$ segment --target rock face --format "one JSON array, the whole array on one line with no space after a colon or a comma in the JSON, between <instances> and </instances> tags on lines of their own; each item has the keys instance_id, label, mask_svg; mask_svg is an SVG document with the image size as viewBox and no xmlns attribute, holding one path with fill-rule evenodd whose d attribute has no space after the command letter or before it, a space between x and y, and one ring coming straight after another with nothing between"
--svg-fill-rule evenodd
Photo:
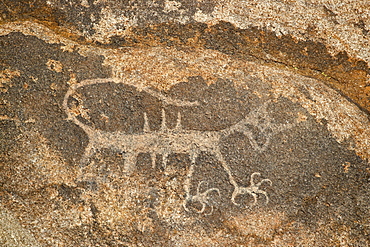
<instances>
[{"instance_id":1,"label":"rock face","mask_svg":"<svg viewBox=\"0 0 370 247\"><path fill-rule=\"evenodd\" d=\"M370 147L367 85L368 81L368 44L359 52L359 42L367 37L366 2L357 1L346 7L355 9L362 14L345 14L343 5L323 1L318 5L313 1L306 1L307 15L302 12L302 3L293 1L226 2L220 1L70 1L24 1L23 5L4 0L0 5L4 9L0 29L0 83L2 105L1 122L2 127L0 185L1 213L5 217L0 223L0 244L7 246L98 246L365 246L370 245ZM359 18L351 32L360 29L362 34L345 41L349 46L336 46L320 23L328 23L337 27L331 34L337 33L340 40L346 35L339 29L351 26L351 15ZM299 27L290 27L285 20L299 20L300 15L308 20ZM317 9L326 14L318 21L313 13ZM282 14L277 15L278 5L282 8ZM274 18L269 21L267 17L270 12ZM264 12L256 12L262 5ZM10 231L15 237L7 237ZM269 23L275 23L274 30Z\"/></svg>"}]
</instances>

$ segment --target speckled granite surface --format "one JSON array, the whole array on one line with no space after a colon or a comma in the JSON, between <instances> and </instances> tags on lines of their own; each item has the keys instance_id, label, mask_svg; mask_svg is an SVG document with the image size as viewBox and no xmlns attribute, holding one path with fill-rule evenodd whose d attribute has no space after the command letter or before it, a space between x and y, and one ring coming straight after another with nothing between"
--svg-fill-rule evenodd
<instances>
[{"instance_id":1,"label":"speckled granite surface","mask_svg":"<svg viewBox=\"0 0 370 247\"><path fill-rule=\"evenodd\" d=\"M5 246L98 246L366 246L370 243L370 169L369 126L368 7L366 1L239 1L37 1L1 1L0 48L1 129L0 198L1 202L0 243Z\"/></svg>"}]
</instances>

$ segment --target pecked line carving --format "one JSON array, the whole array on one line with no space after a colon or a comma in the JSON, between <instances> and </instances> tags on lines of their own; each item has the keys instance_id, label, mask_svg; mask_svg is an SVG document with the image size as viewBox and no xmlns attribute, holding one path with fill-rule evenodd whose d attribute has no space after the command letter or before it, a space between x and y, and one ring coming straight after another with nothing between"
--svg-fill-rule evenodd
<instances>
[{"instance_id":1,"label":"pecked line carving","mask_svg":"<svg viewBox=\"0 0 370 247\"><path fill-rule=\"evenodd\" d=\"M86 162L98 149L107 148L119 151L123 153L125 171L130 172L136 164L137 156L141 153L150 153L152 164L154 168L156 164L156 155L159 154L163 156L162 164L165 168L167 164L167 159L170 153L181 153L189 155L191 162L188 173L185 180L184 187L186 195L183 204L185 211L191 211L189 207L190 203L198 203L202 206L200 210L194 209L197 213L204 213L209 205L211 209L209 214L212 214L213 208L209 202L209 196L214 195L221 196L219 189L213 187L206 189L201 188L208 183L205 181L200 181L197 187L195 196L191 192L191 183L194 172L195 164L197 158L201 152L206 152L214 155L221 164L228 177L229 182L234 188L231 198L231 202L236 205L240 205L235 201L239 196L247 194L253 197L254 201L252 205L257 203L258 194L264 195L266 205L269 201L268 193L259 188L264 182L272 185L272 181L268 179L263 179L259 182L255 184L255 177L261 174L257 172L253 172L250 176L250 186L245 186L239 185L236 181L229 166L223 156L220 149L220 143L222 139L236 132L240 132L248 138L252 148L257 152L261 152L265 151L269 144L272 137L282 131L292 128L294 124L273 124L267 112L267 107L271 101L267 101L258 108L247 114L245 118L233 125L225 129L218 131L185 130L182 126L180 112L178 113L176 125L172 130L167 127L165 110L162 108L162 117L160 129L155 131L151 131L147 114L143 112L144 125L142 133L138 133L128 134L120 131L110 132L96 129L80 121L72 111L68 108L68 99L75 93L77 89L85 86L113 82L127 84L122 79L114 78L107 79L92 79L83 81L70 87L64 98L63 107L67 115L67 119L77 125L87 134L89 141L83 155L82 162ZM196 101L192 102L173 99L166 97L158 92L146 87L138 88L138 92L142 90L159 99L165 104L179 106L186 106L191 107L200 104ZM257 143L249 126L255 126L266 136L265 141L262 145Z\"/></svg>"}]
</instances>

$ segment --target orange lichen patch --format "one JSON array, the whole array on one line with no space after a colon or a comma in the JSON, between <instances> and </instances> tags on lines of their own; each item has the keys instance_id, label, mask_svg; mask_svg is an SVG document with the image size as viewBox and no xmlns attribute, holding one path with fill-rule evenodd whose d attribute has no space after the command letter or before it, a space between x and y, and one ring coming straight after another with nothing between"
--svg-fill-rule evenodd
<instances>
[{"instance_id":1,"label":"orange lichen patch","mask_svg":"<svg viewBox=\"0 0 370 247\"><path fill-rule=\"evenodd\" d=\"M351 166L352 165L348 162L345 162L345 164L342 164L344 173L348 173L349 169Z\"/></svg>"},{"instance_id":2,"label":"orange lichen patch","mask_svg":"<svg viewBox=\"0 0 370 247\"><path fill-rule=\"evenodd\" d=\"M50 6L47 1L39 0L23 0L15 1L9 0L5 0L0 2L0 7L3 7L2 17L1 15L0 19L0 23L4 23L20 21L31 21L36 23L40 23L45 26L52 30L59 35L72 40L76 40L83 41L80 34L73 25L66 20L66 17L64 12Z\"/></svg>"},{"instance_id":3,"label":"orange lichen patch","mask_svg":"<svg viewBox=\"0 0 370 247\"><path fill-rule=\"evenodd\" d=\"M0 92L4 92L3 93L7 92L8 88L13 86L12 85L11 82L12 78L20 76L20 71L16 70L4 69L6 70L0 71Z\"/></svg>"},{"instance_id":4,"label":"orange lichen patch","mask_svg":"<svg viewBox=\"0 0 370 247\"><path fill-rule=\"evenodd\" d=\"M295 222L288 222L282 226L276 233L273 240L271 241L269 246L335 246L350 246L352 242L349 236L350 228L344 225L338 225L334 220L325 224L319 223L319 226L315 229L309 228L301 223Z\"/></svg>"},{"instance_id":5,"label":"orange lichen patch","mask_svg":"<svg viewBox=\"0 0 370 247\"><path fill-rule=\"evenodd\" d=\"M120 233L125 232L136 232L136 234L143 234L151 236L156 233L161 226L156 224L150 214L155 211L145 203L148 199L151 189L148 185L149 181L142 176L133 174L124 174L119 164L110 164L108 177L109 183L104 178L97 176L102 168L100 161L93 163L78 172L78 181L91 181L92 178L97 184L97 191L86 190L82 195L81 199L91 202L98 213L93 215L94 219L98 224L103 225ZM160 233L164 235L167 233ZM97 156L98 159L102 158Z\"/></svg>"},{"instance_id":6,"label":"orange lichen patch","mask_svg":"<svg viewBox=\"0 0 370 247\"><path fill-rule=\"evenodd\" d=\"M67 82L68 85L72 86L78 83L77 78L75 73L71 73L70 76L70 80L68 81Z\"/></svg>"},{"instance_id":7,"label":"orange lichen patch","mask_svg":"<svg viewBox=\"0 0 370 247\"><path fill-rule=\"evenodd\" d=\"M181 246L292 246L340 246L341 244L344 246L350 245L351 241L349 236L350 228L343 225L337 225L334 221L327 224L319 225L317 229L309 228L305 225L301 223L289 220L284 213L276 211L266 211L262 212L237 215L224 222L224 228L220 230L215 230L210 233L200 226L196 226L186 231L178 231L174 230L170 233L171 239Z\"/></svg>"},{"instance_id":8,"label":"orange lichen patch","mask_svg":"<svg viewBox=\"0 0 370 247\"><path fill-rule=\"evenodd\" d=\"M128 180L123 183L124 185L119 186L119 182L123 181L114 181L113 184L118 185L119 189L113 188L111 184L102 183L100 183L102 189L96 193L90 194L88 192L82 197L92 202L93 202L99 212L97 220L100 224L107 225L111 228L115 229L118 231L129 231L152 232L154 231L155 225L153 221L149 216L152 209L143 205L138 205L138 201L144 201L147 190L145 181L141 179L134 179L128 178Z\"/></svg>"},{"instance_id":9,"label":"orange lichen patch","mask_svg":"<svg viewBox=\"0 0 370 247\"><path fill-rule=\"evenodd\" d=\"M245 236L256 236L262 239L272 239L275 233L278 229L282 227L282 225L286 219L286 217L283 212L265 211L261 211L259 212L255 212L247 215L243 214L238 215L231 218L225 223L228 227L234 229L239 233Z\"/></svg>"},{"instance_id":10,"label":"orange lichen patch","mask_svg":"<svg viewBox=\"0 0 370 247\"><path fill-rule=\"evenodd\" d=\"M239 236L232 235L226 230L220 230L212 234L208 234L206 230L200 227L194 227L186 231L177 231L175 230L171 232L171 240L176 243L180 246L197 246L201 247L224 246L262 246L260 245L256 245L257 240L252 237L248 238L244 238Z\"/></svg>"},{"instance_id":11,"label":"orange lichen patch","mask_svg":"<svg viewBox=\"0 0 370 247\"><path fill-rule=\"evenodd\" d=\"M53 60L51 59L50 58L46 64L48 68L49 69L56 72L62 72L63 66L61 62L59 61Z\"/></svg>"},{"instance_id":12,"label":"orange lichen patch","mask_svg":"<svg viewBox=\"0 0 370 247\"><path fill-rule=\"evenodd\" d=\"M296 122L299 123L306 121L307 121L307 116L302 113L298 112L298 116L297 117Z\"/></svg>"},{"instance_id":13,"label":"orange lichen patch","mask_svg":"<svg viewBox=\"0 0 370 247\"><path fill-rule=\"evenodd\" d=\"M73 104L70 108L70 112L76 116L80 116L85 119L90 120L89 111L89 109L85 107L84 107L83 103L84 97L80 94L77 93L73 96L75 96L75 99L80 103L76 104Z\"/></svg>"},{"instance_id":14,"label":"orange lichen patch","mask_svg":"<svg viewBox=\"0 0 370 247\"><path fill-rule=\"evenodd\" d=\"M331 67L330 69L324 72L336 80L328 80L329 84L333 85L334 87L338 89L355 102L365 109L370 110L370 105L369 101L370 93L366 89L369 74L366 71L358 69L353 69L347 70L349 69L343 67L343 65L338 65L340 66Z\"/></svg>"},{"instance_id":15,"label":"orange lichen patch","mask_svg":"<svg viewBox=\"0 0 370 247\"><path fill-rule=\"evenodd\" d=\"M19 122L19 119L17 118L12 118L6 115L0 115L0 120L4 120L13 121Z\"/></svg>"}]
</instances>

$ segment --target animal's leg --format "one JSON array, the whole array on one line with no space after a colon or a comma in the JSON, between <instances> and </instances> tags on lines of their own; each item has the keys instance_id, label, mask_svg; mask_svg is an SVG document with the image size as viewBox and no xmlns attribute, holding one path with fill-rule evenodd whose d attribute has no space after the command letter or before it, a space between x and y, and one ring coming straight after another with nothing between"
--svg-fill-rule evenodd
<instances>
[{"instance_id":1,"label":"animal's leg","mask_svg":"<svg viewBox=\"0 0 370 247\"><path fill-rule=\"evenodd\" d=\"M261 180L258 184L255 185L257 189L257 193L263 194L264 195L266 199L265 204L267 205L269 202L269 198L266 192L259 189L259 188L261 185L261 184L265 183L265 182L270 184L271 187L272 185L272 181L269 179L265 179Z\"/></svg>"},{"instance_id":2,"label":"animal's leg","mask_svg":"<svg viewBox=\"0 0 370 247\"><path fill-rule=\"evenodd\" d=\"M156 153L152 153L150 154L151 156L152 164L152 168L155 169L156 163Z\"/></svg>"},{"instance_id":3,"label":"animal's leg","mask_svg":"<svg viewBox=\"0 0 370 247\"><path fill-rule=\"evenodd\" d=\"M137 153L133 153L129 152L131 153L126 153L124 156L124 170L128 172L132 171L136 164L137 157Z\"/></svg>"},{"instance_id":4,"label":"animal's leg","mask_svg":"<svg viewBox=\"0 0 370 247\"><path fill-rule=\"evenodd\" d=\"M197 194L194 196L193 196L192 200L201 203L202 207L201 210L198 211L198 213L203 213L205 210L208 203L209 203L208 200L209 199L208 194L214 191L218 193L219 197L220 196L220 192L218 188L211 188L203 192L200 192L200 188L203 183L207 184L207 182L201 181L198 185L197 190ZM212 214L213 210L213 206L211 204L211 209L210 213L206 214L208 215Z\"/></svg>"},{"instance_id":5,"label":"animal's leg","mask_svg":"<svg viewBox=\"0 0 370 247\"><path fill-rule=\"evenodd\" d=\"M256 194L252 192L248 193L253 196L254 202L253 201L252 206L253 206L257 204L257 194Z\"/></svg>"},{"instance_id":6,"label":"animal's leg","mask_svg":"<svg viewBox=\"0 0 370 247\"><path fill-rule=\"evenodd\" d=\"M178 111L177 122L174 130L177 131L181 131L182 130L181 117L181 113L179 112Z\"/></svg>"},{"instance_id":7,"label":"animal's leg","mask_svg":"<svg viewBox=\"0 0 370 247\"><path fill-rule=\"evenodd\" d=\"M81 159L80 163L84 166L84 165L88 165L89 163L90 158L95 152L95 148L93 144L90 139L89 143L85 149L85 151Z\"/></svg>"},{"instance_id":8,"label":"animal's leg","mask_svg":"<svg viewBox=\"0 0 370 247\"><path fill-rule=\"evenodd\" d=\"M184 183L184 188L186 195L186 197L183 203L183 205L184 209L188 212L190 211L187 206L187 203L191 201L192 197L192 196L190 193L190 189L192 176L194 172L194 168L196 159L197 157L197 153L195 152L191 152L190 155L191 164L190 165L189 170Z\"/></svg>"},{"instance_id":9,"label":"animal's leg","mask_svg":"<svg viewBox=\"0 0 370 247\"><path fill-rule=\"evenodd\" d=\"M267 192L260 190L257 191L257 192L264 195L266 199L265 204L267 205L269 202L269 198L267 194Z\"/></svg>"},{"instance_id":10,"label":"animal's leg","mask_svg":"<svg viewBox=\"0 0 370 247\"><path fill-rule=\"evenodd\" d=\"M265 204L268 204L269 200L267 193L267 192L264 191L259 189L262 183L268 182L271 186L272 184L271 180L267 179L264 179L260 181L260 182L256 184L254 181L255 176L260 176L260 173L256 172L255 172L251 174L250 182L250 186L246 187L237 187L234 191L231 198L232 202L236 205L240 205L239 204L235 202L235 198L239 195L249 194L249 195L253 196L254 200L255 201L251 204L254 205L257 203L257 194L262 194L265 196L266 200Z\"/></svg>"},{"instance_id":11,"label":"animal's leg","mask_svg":"<svg viewBox=\"0 0 370 247\"><path fill-rule=\"evenodd\" d=\"M143 129L144 133L147 133L151 132L147 116L146 112L144 112L144 124Z\"/></svg>"},{"instance_id":12,"label":"animal's leg","mask_svg":"<svg viewBox=\"0 0 370 247\"><path fill-rule=\"evenodd\" d=\"M235 200L238 195L242 195L247 193L253 196L254 200L254 205L257 201L257 195L253 193L255 192L255 188L257 188L254 182L254 177L261 174L257 173L253 173L251 176L251 186L249 187L243 187L238 185L233 176L230 168L227 164L219 150L216 150L215 154L218 159L221 163L224 169L228 175L229 177L229 182L234 186L234 190L232 194L231 200L233 204L239 206L239 205ZM259 186L260 184L256 185Z\"/></svg>"},{"instance_id":13,"label":"animal's leg","mask_svg":"<svg viewBox=\"0 0 370 247\"><path fill-rule=\"evenodd\" d=\"M168 160L168 155L170 154L166 153L163 153L162 160L163 169L164 168L166 168Z\"/></svg>"},{"instance_id":14,"label":"animal's leg","mask_svg":"<svg viewBox=\"0 0 370 247\"><path fill-rule=\"evenodd\" d=\"M259 190L259 186L264 182L270 181L268 182L272 182L268 179L263 179L260 183L256 184L255 185L254 178L256 175L260 175L260 173L256 172L251 174L250 183L251 185L248 187L243 187L238 185L233 176L230 168L227 164L219 150L216 150L215 154L218 159L221 163L224 169L227 173L229 177L229 181L234 187L234 191L233 191L231 199L232 203L239 206L239 205L235 200L238 195L242 195L247 193L254 197L254 201L253 205L257 204L257 194L255 193L260 193L264 194L267 199L267 193L263 191Z\"/></svg>"},{"instance_id":15,"label":"animal's leg","mask_svg":"<svg viewBox=\"0 0 370 247\"><path fill-rule=\"evenodd\" d=\"M203 213L205 211L206 207L209 203L209 198L208 194L214 191L218 193L219 197L220 196L220 192L218 188L212 188L208 189L203 192L200 191L201 186L207 182L202 181L198 184L197 188L197 192L194 196L190 194L190 189L192 174L193 176L194 170L195 162L197 155L196 153L192 153L194 154L190 154L191 158L191 165L185 182L184 187L186 193L186 197L184 201L183 206L186 211L190 211L187 206L187 204L193 202L197 202L201 204L201 208L200 210L196 210L198 214L199 213ZM211 210L209 214L212 214L213 210L213 206L211 206Z\"/></svg>"},{"instance_id":16,"label":"animal's leg","mask_svg":"<svg viewBox=\"0 0 370 247\"><path fill-rule=\"evenodd\" d=\"M162 109L162 119L160 131L162 132L166 132L168 129L166 125L166 118L165 109Z\"/></svg>"},{"instance_id":17,"label":"animal's leg","mask_svg":"<svg viewBox=\"0 0 370 247\"><path fill-rule=\"evenodd\" d=\"M219 149L216 149L214 152L214 154L219 161L221 162L222 166L228 175L229 179L229 182L234 186L234 190L237 190L238 186L239 187L235 180L233 176L230 168L227 164L222 155Z\"/></svg>"}]
</instances>

